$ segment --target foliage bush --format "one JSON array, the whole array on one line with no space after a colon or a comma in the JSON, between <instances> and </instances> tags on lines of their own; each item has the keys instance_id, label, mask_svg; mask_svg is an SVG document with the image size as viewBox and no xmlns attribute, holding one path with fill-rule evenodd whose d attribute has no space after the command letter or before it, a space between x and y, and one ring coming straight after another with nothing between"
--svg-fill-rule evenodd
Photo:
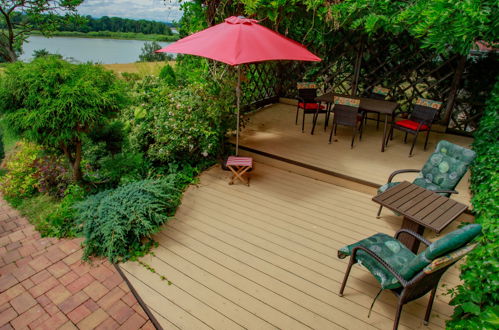
<instances>
[{"instance_id":1,"label":"foliage bush","mask_svg":"<svg viewBox=\"0 0 499 330\"><path fill-rule=\"evenodd\" d=\"M42 149L41 147L32 143L20 142L16 148L17 149L7 157L5 161L6 174L0 178L0 190L2 193L4 198L14 205L16 205L20 199L32 196L36 193L36 186L38 182L37 178L35 176L37 169L34 165L37 158L41 155Z\"/></svg>"},{"instance_id":2,"label":"foliage bush","mask_svg":"<svg viewBox=\"0 0 499 330\"><path fill-rule=\"evenodd\" d=\"M185 85L180 88L172 88L159 82L152 78L148 78L138 84L136 91L137 105L125 113L125 119L128 123L130 130L130 142L133 150L144 154L152 161L158 163L168 163L173 162L195 164L209 158L218 157L223 147L225 135L229 128L235 128L234 99L234 93L230 85L205 84L197 83Z\"/></svg>"},{"instance_id":3,"label":"foliage bush","mask_svg":"<svg viewBox=\"0 0 499 330\"><path fill-rule=\"evenodd\" d=\"M40 193L44 193L57 198L62 198L67 188L71 181L71 176L61 157L51 155L37 158L33 163L35 170L33 176L36 181L35 186Z\"/></svg>"},{"instance_id":4,"label":"foliage bush","mask_svg":"<svg viewBox=\"0 0 499 330\"><path fill-rule=\"evenodd\" d=\"M473 194L472 202L475 215L475 221L483 226L483 235L480 240L480 246L468 255L466 263L461 267L461 273L460 277L465 283L450 291L453 297L450 304L456 306L452 318L447 324L448 328L459 329L490 329L499 327L499 171L499 82L497 82L489 99L478 129L475 134L473 148L478 155L472 168L471 187Z\"/></svg>"},{"instance_id":5,"label":"foliage bush","mask_svg":"<svg viewBox=\"0 0 499 330\"><path fill-rule=\"evenodd\" d=\"M4 159L5 155L5 150L3 138L3 133L0 128L0 164L3 159Z\"/></svg>"},{"instance_id":6,"label":"foliage bush","mask_svg":"<svg viewBox=\"0 0 499 330\"><path fill-rule=\"evenodd\" d=\"M162 48L160 44L155 41L151 41L153 42L145 42L141 50L141 54L139 56L139 61L142 62L149 62L166 61L171 60L174 58L172 56L166 53L156 53L156 51Z\"/></svg>"},{"instance_id":7,"label":"foliage bush","mask_svg":"<svg viewBox=\"0 0 499 330\"><path fill-rule=\"evenodd\" d=\"M165 83L170 86L172 86L176 85L176 76L173 68L170 64L166 64L161 70L159 76L160 79Z\"/></svg>"},{"instance_id":8,"label":"foliage bush","mask_svg":"<svg viewBox=\"0 0 499 330\"><path fill-rule=\"evenodd\" d=\"M134 182L120 187L114 190L107 190L91 196L75 205L77 213L77 223L82 225L85 238L84 247L84 258L88 259L91 256L100 256L105 257L114 263L125 261L149 250L153 243L150 238L168 219L172 215L179 204L182 192L175 175L171 175L161 179L151 179Z\"/></svg>"},{"instance_id":9,"label":"foliage bush","mask_svg":"<svg viewBox=\"0 0 499 330\"><path fill-rule=\"evenodd\" d=\"M85 193L84 189L77 185L70 185L65 192L64 196L60 204L58 204L56 208L34 225L36 225L36 229L44 236L56 237L60 238L67 237L75 237L81 233L81 225L79 226L75 223L76 215L76 209L73 207L75 203L82 201L84 199Z\"/></svg>"}]
</instances>

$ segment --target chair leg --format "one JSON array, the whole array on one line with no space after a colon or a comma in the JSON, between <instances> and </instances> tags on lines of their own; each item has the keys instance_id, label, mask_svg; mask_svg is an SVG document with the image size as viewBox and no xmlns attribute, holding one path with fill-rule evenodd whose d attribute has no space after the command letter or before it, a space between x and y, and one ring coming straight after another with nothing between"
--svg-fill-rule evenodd
<instances>
[{"instance_id":1,"label":"chair leg","mask_svg":"<svg viewBox=\"0 0 499 330\"><path fill-rule=\"evenodd\" d=\"M346 270L344 278L340 289L339 296L342 297L350 272L352 267L356 262L354 259L355 258L350 257L350 260Z\"/></svg>"},{"instance_id":2,"label":"chair leg","mask_svg":"<svg viewBox=\"0 0 499 330\"><path fill-rule=\"evenodd\" d=\"M300 109L298 105L297 107L296 114L295 124L296 126L298 122L299 110Z\"/></svg>"},{"instance_id":3,"label":"chair leg","mask_svg":"<svg viewBox=\"0 0 499 330\"><path fill-rule=\"evenodd\" d=\"M417 138L419 133L419 131L417 131L414 138L412 145L410 150L409 157L412 157L412 153L415 145L416 143Z\"/></svg>"},{"instance_id":4,"label":"chair leg","mask_svg":"<svg viewBox=\"0 0 499 330\"><path fill-rule=\"evenodd\" d=\"M381 204L380 206L377 213L377 218L380 218L381 210L382 212L383 207Z\"/></svg>"},{"instance_id":5,"label":"chair leg","mask_svg":"<svg viewBox=\"0 0 499 330\"><path fill-rule=\"evenodd\" d=\"M305 116L305 111L306 113L305 109L303 109L302 124L302 133L304 132L304 128Z\"/></svg>"},{"instance_id":6,"label":"chair leg","mask_svg":"<svg viewBox=\"0 0 499 330\"><path fill-rule=\"evenodd\" d=\"M313 118L313 122L312 126L311 135L313 135L315 130L315 128L317 121L319 113L319 112L318 108L317 110L314 114Z\"/></svg>"},{"instance_id":7,"label":"chair leg","mask_svg":"<svg viewBox=\"0 0 499 330\"><path fill-rule=\"evenodd\" d=\"M425 141L424 148L425 152L427 150L427 146L430 132L430 130L428 130L426 136Z\"/></svg>"},{"instance_id":8,"label":"chair leg","mask_svg":"<svg viewBox=\"0 0 499 330\"><path fill-rule=\"evenodd\" d=\"M359 130L359 141L363 140L362 139L362 135L364 126L363 124L363 120L360 121Z\"/></svg>"},{"instance_id":9,"label":"chair leg","mask_svg":"<svg viewBox=\"0 0 499 330\"><path fill-rule=\"evenodd\" d=\"M355 136L356 136L357 128L355 125L353 128L353 134L351 142L351 149L353 149Z\"/></svg>"},{"instance_id":10,"label":"chair leg","mask_svg":"<svg viewBox=\"0 0 499 330\"><path fill-rule=\"evenodd\" d=\"M386 138L385 146L388 146L389 139L390 141L393 137L393 125L390 129L389 133Z\"/></svg>"},{"instance_id":11,"label":"chair leg","mask_svg":"<svg viewBox=\"0 0 499 330\"><path fill-rule=\"evenodd\" d=\"M397 304L397 308L394 322L393 329L393 330L397 330L402 310L403 304L400 298Z\"/></svg>"},{"instance_id":12,"label":"chair leg","mask_svg":"<svg viewBox=\"0 0 499 330\"><path fill-rule=\"evenodd\" d=\"M426 326L428 325L431 312L437 288L437 286L435 286L435 287L431 292L430 298L428 304L425 315L424 321L424 325Z\"/></svg>"},{"instance_id":13,"label":"chair leg","mask_svg":"<svg viewBox=\"0 0 499 330\"><path fill-rule=\"evenodd\" d=\"M408 134L409 133L405 132L404 140L404 144L408 143L407 142L407 138Z\"/></svg>"},{"instance_id":14,"label":"chair leg","mask_svg":"<svg viewBox=\"0 0 499 330\"><path fill-rule=\"evenodd\" d=\"M329 143L330 145L332 141L333 131L335 131L335 123L333 118L333 124L332 122L331 130L329 138Z\"/></svg>"},{"instance_id":15,"label":"chair leg","mask_svg":"<svg viewBox=\"0 0 499 330\"><path fill-rule=\"evenodd\" d=\"M380 114L378 111L377 116L377 121L376 128L378 131L379 127L380 119Z\"/></svg>"}]
</instances>

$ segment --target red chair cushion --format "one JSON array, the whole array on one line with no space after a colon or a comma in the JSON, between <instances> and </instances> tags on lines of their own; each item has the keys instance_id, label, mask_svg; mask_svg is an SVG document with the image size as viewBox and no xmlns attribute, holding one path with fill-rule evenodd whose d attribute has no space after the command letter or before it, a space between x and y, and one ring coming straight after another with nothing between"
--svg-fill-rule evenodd
<instances>
[{"instance_id":1,"label":"red chair cushion","mask_svg":"<svg viewBox=\"0 0 499 330\"><path fill-rule=\"evenodd\" d=\"M399 126L400 126L416 131L419 125L419 123L411 120L405 119L407 120L403 120L397 121L394 123ZM421 131L425 131L429 129L429 127L428 126L423 124L420 128Z\"/></svg>"},{"instance_id":2,"label":"red chair cushion","mask_svg":"<svg viewBox=\"0 0 499 330\"><path fill-rule=\"evenodd\" d=\"M316 110L319 106L319 104L315 103L307 103L306 102L305 107L306 105L305 110ZM304 107L304 103L299 101L298 106L303 109ZM320 109L323 110L325 109L325 106L321 105L320 104Z\"/></svg>"}]
</instances>

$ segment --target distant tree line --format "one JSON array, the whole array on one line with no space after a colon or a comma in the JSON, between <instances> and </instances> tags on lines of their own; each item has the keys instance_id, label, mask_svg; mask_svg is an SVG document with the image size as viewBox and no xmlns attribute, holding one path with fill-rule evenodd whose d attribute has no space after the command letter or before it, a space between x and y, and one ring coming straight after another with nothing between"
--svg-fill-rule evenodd
<instances>
[{"instance_id":1,"label":"distant tree line","mask_svg":"<svg viewBox=\"0 0 499 330\"><path fill-rule=\"evenodd\" d=\"M171 23L152 21L142 19L138 20L124 18L104 16L100 18L94 18L91 16L86 16L82 17L73 17L73 19L61 19L56 26L56 31L73 31L86 33L91 32L109 31L114 32L127 32L149 34L153 34L172 35ZM11 19L14 23L21 24L28 24L37 30L37 27L45 24L49 21L54 22L54 15L40 15L35 21L29 20L27 16L19 13L13 13ZM5 29L5 23L0 20L0 29Z\"/></svg>"}]
</instances>

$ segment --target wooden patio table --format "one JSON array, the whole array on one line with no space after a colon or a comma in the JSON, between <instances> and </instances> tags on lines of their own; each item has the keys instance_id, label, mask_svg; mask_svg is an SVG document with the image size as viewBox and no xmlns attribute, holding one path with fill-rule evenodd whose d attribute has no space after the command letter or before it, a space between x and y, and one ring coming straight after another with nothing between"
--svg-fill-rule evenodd
<instances>
[{"instance_id":1,"label":"wooden patio table","mask_svg":"<svg viewBox=\"0 0 499 330\"><path fill-rule=\"evenodd\" d=\"M467 206L414 184L404 181L397 185L374 197L373 201L404 216L404 219L401 228L409 229L423 236L424 229L428 228L434 231L438 234L455 219L467 209ZM412 252L417 253L419 246L419 240L410 235L402 234L400 241L406 245Z\"/></svg>"},{"instance_id":2,"label":"wooden patio table","mask_svg":"<svg viewBox=\"0 0 499 330\"><path fill-rule=\"evenodd\" d=\"M385 116L383 135L381 146L381 152L384 152L385 148L385 142L387 131L388 120L388 116L391 116L393 120L394 113L397 108L399 104L396 102L376 99L364 97L354 97L349 95L337 93L329 92L317 97L315 101L327 103L329 110L334 101L334 96L351 98L356 99L360 99L359 110L364 110L370 112L374 112L386 115Z\"/></svg>"}]
</instances>

